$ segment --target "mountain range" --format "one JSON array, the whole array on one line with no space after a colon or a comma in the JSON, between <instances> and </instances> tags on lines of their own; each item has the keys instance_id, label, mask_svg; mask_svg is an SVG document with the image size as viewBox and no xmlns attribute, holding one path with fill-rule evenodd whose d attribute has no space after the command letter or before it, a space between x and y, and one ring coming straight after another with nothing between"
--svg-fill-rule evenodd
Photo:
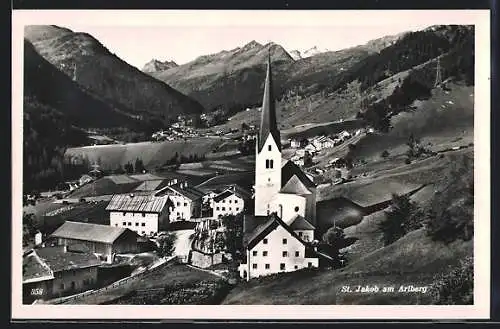
<instances>
[{"instance_id":1,"label":"mountain range","mask_svg":"<svg viewBox=\"0 0 500 329\"><path fill-rule=\"evenodd\" d=\"M113 54L92 36L86 33L74 32L68 29L56 26L37 25L39 26L25 26L25 38L43 58L61 72L70 78L71 83L78 85L97 97L103 102L110 104L117 110L135 120L147 121L154 120L168 121L180 114L199 114L205 109L196 101L174 89L165 83L153 78L128 64ZM42 82L44 77L40 77Z\"/></svg>"}]
</instances>

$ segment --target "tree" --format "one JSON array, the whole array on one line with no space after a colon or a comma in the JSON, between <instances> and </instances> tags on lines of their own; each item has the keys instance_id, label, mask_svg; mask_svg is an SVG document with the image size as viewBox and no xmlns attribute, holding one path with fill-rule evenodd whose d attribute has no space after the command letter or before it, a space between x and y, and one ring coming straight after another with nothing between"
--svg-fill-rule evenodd
<instances>
[{"instance_id":1,"label":"tree","mask_svg":"<svg viewBox=\"0 0 500 329\"><path fill-rule=\"evenodd\" d=\"M313 158L311 154L307 151L306 151L304 155L304 167L309 167L313 165L313 160L312 160Z\"/></svg>"},{"instance_id":2,"label":"tree","mask_svg":"<svg viewBox=\"0 0 500 329\"><path fill-rule=\"evenodd\" d=\"M141 173L146 170L145 169L144 165L141 158L136 158L135 165L135 172L137 173Z\"/></svg>"},{"instance_id":3,"label":"tree","mask_svg":"<svg viewBox=\"0 0 500 329\"><path fill-rule=\"evenodd\" d=\"M345 260L344 255L340 253L340 249L347 247L347 242L344 231L341 227L333 226L327 230L322 237L322 242L319 247L334 259L334 266L345 266Z\"/></svg>"},{"instance_id":4,"label":"tree","mask_svg":"<svg viewBox=\"0 0 500 329\"><path fill-rule=\"evenodd\" d=\"M409 232L422 226L421 222L423 216L422 212L418 207L416 203L410 200L409 196L405 195L400 196L396 194L393 194L392 199L392 203L388 211L385 212L385 220L378 224L383 234L382 240L386 246L396 241Z\"/></svg>"},{"instance_id":5,"label":"tree","mask_svg":"<svg viewBox=\"0 0 500 329\"><path fill-rule=\"evenodd\" d=\"M133 163L127 162L129 163L125 164L124 168L127 174L132 174L134 172L134 168L132 164Z\"/></svg>"},{"instance_id":6,"label":"tree","mask_svg":"<svg viewBox=\"0 0 500 329\"><path fill-rule=\"evenodd\" d=\"M164 257L170 256L172 255L175 248L175 244L177 237L174 232L168 232L165 234L163 234L159 236L157 240L158 248L158 252L159 256Z\"/></svg>"},{"instance_id":7,"label":"tree","mask_svg":"<svg viewBox=\"0 0 500 329\"><path fill-rule=\"evenodd\" d=\"M32 213L23 213L23 246L28 245L36 233L38 229L38 228L35 221L35 215Z\"/></svg>"},{"instance_id":8,"label":"tree","mask_svg":"<svg viewBox=\"0 0 500 329\"><path fill-rule=\"evenodd\" d=\"M241 213L236 215L227 215L222 217L222 223L225 228L225 238L226 248L228 252L232 255L233 259L238 259L243 252L243 216Z\"/></svg>"}]
</instances>

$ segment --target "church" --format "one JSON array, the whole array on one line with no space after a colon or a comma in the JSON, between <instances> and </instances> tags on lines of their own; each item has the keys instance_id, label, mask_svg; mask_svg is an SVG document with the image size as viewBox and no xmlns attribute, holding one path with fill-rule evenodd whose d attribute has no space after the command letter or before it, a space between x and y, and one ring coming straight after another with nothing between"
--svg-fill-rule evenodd
<instances>
[{"instance_id":1,"label":"church","mask_svg":"<svg viewBox=\"0 0 500 329\"><path fill-rule=\"evenodd\" d=\"M305 268L318 267L319 260L315 248L310 244L314 239L316 220L316 185L296 164L291 161L282 160L282 149L280 133L277 124L275 103L273 92L271 62L269 56L261 112L260 130L257 137L256 150L254 196L254 215L245 215L243 224L245 259L239 266L239 272L241 277L247 280L257 277L282 272L289 272Z\"/></svg>"}]
</instances>

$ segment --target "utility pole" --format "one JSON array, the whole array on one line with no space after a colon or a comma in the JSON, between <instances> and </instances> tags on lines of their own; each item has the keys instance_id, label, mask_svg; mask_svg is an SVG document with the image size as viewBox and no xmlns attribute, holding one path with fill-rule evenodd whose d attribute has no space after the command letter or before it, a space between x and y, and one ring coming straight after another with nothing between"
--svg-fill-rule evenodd
<instances>
[{"instance_id":1,"label":"utility pole","mask_svg":"<svg viewBox=\"0 0 500 329\"><path fill-rule=\"evenodd\" d=\"M434 87L439 87L442 83L441 71L440 62L440 57L438 57L437 60L436 73L436 77Z\"/></svg>"}]
</instances>

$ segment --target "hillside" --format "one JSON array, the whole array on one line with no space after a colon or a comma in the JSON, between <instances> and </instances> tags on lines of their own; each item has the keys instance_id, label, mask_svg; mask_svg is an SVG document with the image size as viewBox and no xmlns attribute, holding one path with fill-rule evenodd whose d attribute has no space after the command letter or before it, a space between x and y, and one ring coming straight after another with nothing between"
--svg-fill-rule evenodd
<instances>
[{"instance_id":1,"label":"hillside","mask_svg":"<svg viewBox=\"0 0 500 329\"><path fill-rule=\"evenodd\" d=\"M31 43L25 39L24 46L24 96L37 99L41 103L58 110L61 114L65 115L71 123L79 127L96 127L94 128L125 126L131 126L138 123L136 121L122 112L93 95L82 86L76 83L40 56Z\"/></svg>"},{"instance_id":2,"label":"hillside","mask_svg":"<svg viewBox=\"0 0 500 329\"><path fill-rule=\"evenodd\" d=\"M166 84L153 78L128 64L110 52L97 40L87 33L76 33L64 28L53 26L38 25L25 27L25 37L32 42L37 51L49 62L76 82L128 114L138 118L150 121L154 119L167 121L181 114L197 114L203 111L203 107L197 102L170 87Z\"/></svg>"}]
</instances>

